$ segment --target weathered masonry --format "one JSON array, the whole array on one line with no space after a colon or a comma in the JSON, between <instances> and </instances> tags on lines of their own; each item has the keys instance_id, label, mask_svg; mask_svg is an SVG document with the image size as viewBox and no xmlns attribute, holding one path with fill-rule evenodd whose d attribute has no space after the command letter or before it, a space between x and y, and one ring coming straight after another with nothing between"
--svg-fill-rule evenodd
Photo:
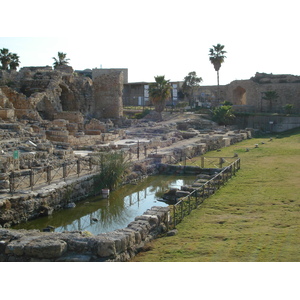
<instances>
[{"instance_id":1,"label":"weathered masonry","mask_svg":"<svg viewBox=\"0 0 300 300\"><path fill-rule=\"evenodd\" d=\"M93 83L93 99L94 97L93 108L94 114L96 118L110 118L117 119L123 116L123 104L122 100L123 92L123 84L128 82L128 69L93 69L92 73Z\"/></svg>"},{"instance_id":2,"label":"weathered masonry","mask_svg":"<svg viewBox=\"0 0 300 300\"><path fill-rule=\"evenodd\" d=\"M226 85L220 86L220 100L217 96L218 92L217 86L201 86L198 91L199 97L199 103L207 103L218 104L224 101L229 101L234 105L234 109L238 111L253 112L269 112L286 113L285 108L284 110L285 105L289 104L293 105L292 113L300 113L300 76L283 74L279 75L260 73L256 73L254 77L246 80L236 80ZM269 91L274 91L278 94L278 98L272 101L264 99L265 93Z\"/></svg>"},{"instance_id":3,"label":"weathered masonry","mask_svg":"<svg viewBox=\"0 0 300 300\"><path fill-rule=\"evenodd\" d=\"M0 261L16 262L20 261L24 262L61 262L66 261L70 262L111 261L127 261L137 253L149 241L168 230L169 214L169 207L153 207L145 212L142 216L139 216L125 228L108 233L93 236L87 232L83 232L79 231L58 233L48 232L40 232L36 230L25 231L19 230L0 229Z\"/></svg>"}]
</instances>

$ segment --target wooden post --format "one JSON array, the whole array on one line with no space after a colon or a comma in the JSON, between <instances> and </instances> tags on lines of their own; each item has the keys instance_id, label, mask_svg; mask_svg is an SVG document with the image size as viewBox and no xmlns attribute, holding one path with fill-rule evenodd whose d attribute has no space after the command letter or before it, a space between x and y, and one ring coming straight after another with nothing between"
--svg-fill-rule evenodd
<instances>
[{"instance_id":1,"label":"wooden post","mask_svg":"<svg viewBox=\"0 0 300 300\"><path fill-rule=\"evenodd\" d=\"M67 168L66 163L63 163L63 174L64 182L66 180L67 174Z\"/></svg>"},{"instance_id":2,"label":"wooden post","mask_svg":"<svg viewBox=\"0 0 300 300\"><path fill-rule=\"evenodd\" d=\"M91 172L92 170L92 158L90 156L89 163L89 168Z\"/></svg>"},{"instance_id":3,"label":"wooden post","mask_svg":"<svg viewBox=\"0 0 300 300\"><path fill-rule=\"evenodd\" d=\"M79 160L78 158L77 163L77 173L78 177L79 177L81 170L80 158Z\"/></svg>"},{"instance_id":4,"label":"wooden post","mask_svg":"<svg viewBox=\"0 0 300 300\"><path fill-rule=\"evenodd\" d=\"M31 190L33 190L34 182L34 172L32 168L31 167L30 174L30 184Z\"/></svg>"},{"instance_id":5,"label":"wooden post","mask_svg":"<svg viewBox=\"0 0 300 300\"><path fill-rule=\"evenodd\" d=\"M204 157L202 155L201 160L201 168L204 168Z\"/></svg>"},{"instance_id":6,"label":"wooden post","mask_svg":"<svg viewBox=\"0 0 300 300\"><path fill-rule=\"evenodd\" d=\"M47 172L46 170L47 174L47 183L50 184L51 182L51 167L49 164L47 167Z\"/></svg>"},{"instance_id":7,"label":"wooden post","mask_svg":"<svg viewBox=\"0 0 300 300\"><path fill-rule=\"evenodd\" d=\"M9 179L10 177L10 193L14 193L15 187L15 175L13 170L10 174Z\"/></svg>"},{"instance_id":8,"label":"wooden post","mask_svg":"<svg viewBox=\"0 0 300 300\"><path fill-rule=\"evenodd\" d=\"M174 228L176 228L176 208L174 204L173 207L173 214L174 224Z\"/></svg>"},{"instance_id":9,"label":"wooden post","mask_svg":"<svg viewBox=\"0 0 300 300\"><path fill-rule=\"evenodd\" d=\"M181 222L183 219L183 201L180 201L181 211Z\"/></svg>"}]
</instances>

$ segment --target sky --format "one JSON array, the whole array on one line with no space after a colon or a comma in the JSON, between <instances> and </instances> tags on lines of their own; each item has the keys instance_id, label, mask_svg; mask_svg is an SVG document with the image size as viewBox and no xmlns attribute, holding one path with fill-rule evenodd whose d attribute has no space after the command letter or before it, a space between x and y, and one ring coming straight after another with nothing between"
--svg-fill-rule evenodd
<instances>
[{"instance_id":1,"label":"sky","mask_svg":"<svg viewBox=\"0 0 300 300\"><path fill-rule=\"evenodd\" d=\"M208 50L219 43L225 46L226 58L220 69L220 84L228 84L232 81L251 78L257 72L300 75L299 63L296 57L300 45L298 29L298 6L295 0L278 1L260 0L245 1L227 0L204 1L200 0L153 0L149 1L139 0L97 0L74 1L54 0L50 2L31 0L25 1L15 0L13 11L1 15L0 49L7 48L13 53L18 54L21 62L20 67L53 65L53 58L59 52L66 53L74 70L83 70L87 68L128 68L129 82L154 81L154 76L163 75L171 81L181 81L193 70L203 79L202 85L217 85L217 74L209 60Z\"/></svg>"}]
</instances>

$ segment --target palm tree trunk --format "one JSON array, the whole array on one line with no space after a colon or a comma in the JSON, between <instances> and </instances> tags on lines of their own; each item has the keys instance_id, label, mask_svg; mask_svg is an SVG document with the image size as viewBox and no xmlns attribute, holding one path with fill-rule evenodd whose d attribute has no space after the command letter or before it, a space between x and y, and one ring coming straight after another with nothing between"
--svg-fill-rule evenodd
<instances>
[{"instance_id":1,"label":"palm tree trunk","mask_svg":"<svg viewBox=\"0 0 300 300\"><path fill-rule=\"evenodd\" d=\"M217 72L217 77L218 91L218 102L220 102L220 93L219 80L219 69Z\"/></svg>"}]
</instances>

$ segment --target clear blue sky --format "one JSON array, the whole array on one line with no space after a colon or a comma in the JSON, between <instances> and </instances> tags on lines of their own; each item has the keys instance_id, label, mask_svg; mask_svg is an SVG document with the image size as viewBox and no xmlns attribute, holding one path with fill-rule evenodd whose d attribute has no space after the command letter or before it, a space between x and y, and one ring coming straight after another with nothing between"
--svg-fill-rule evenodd
<instances>
[{"instance_id":1,"label":"clear blue sky","mask_svg":"<svg viewBox=\"0 0 300 300\"><path fill-rule=\"evenodd\" d=\"M1 27L0 48L6 48L20 56L21 67L53 65L53 56L57 56L58 51L66 53L71 65L74 69L96 68L129 68L129 82L146 81L153 81L155 75L164 75L172 81L181 80L191 71L196 71L198 76L203 78L203 85L216 85L216 73L208 58L209 48L219 43L224 45L228 56L220 70L220 84L226 84L236 79L247 79L259 72L278 74L299 74L299 63L297 59L299 44L298 6L297 1L257 0L250 1L222 0L209 1L191 0L160 0L144 1L140 0L80 1L60 1L54 0L49 3L35 0L21 1L17 0L14 4L14 9L1 14Z\"/></svg>"}]
</instances>

